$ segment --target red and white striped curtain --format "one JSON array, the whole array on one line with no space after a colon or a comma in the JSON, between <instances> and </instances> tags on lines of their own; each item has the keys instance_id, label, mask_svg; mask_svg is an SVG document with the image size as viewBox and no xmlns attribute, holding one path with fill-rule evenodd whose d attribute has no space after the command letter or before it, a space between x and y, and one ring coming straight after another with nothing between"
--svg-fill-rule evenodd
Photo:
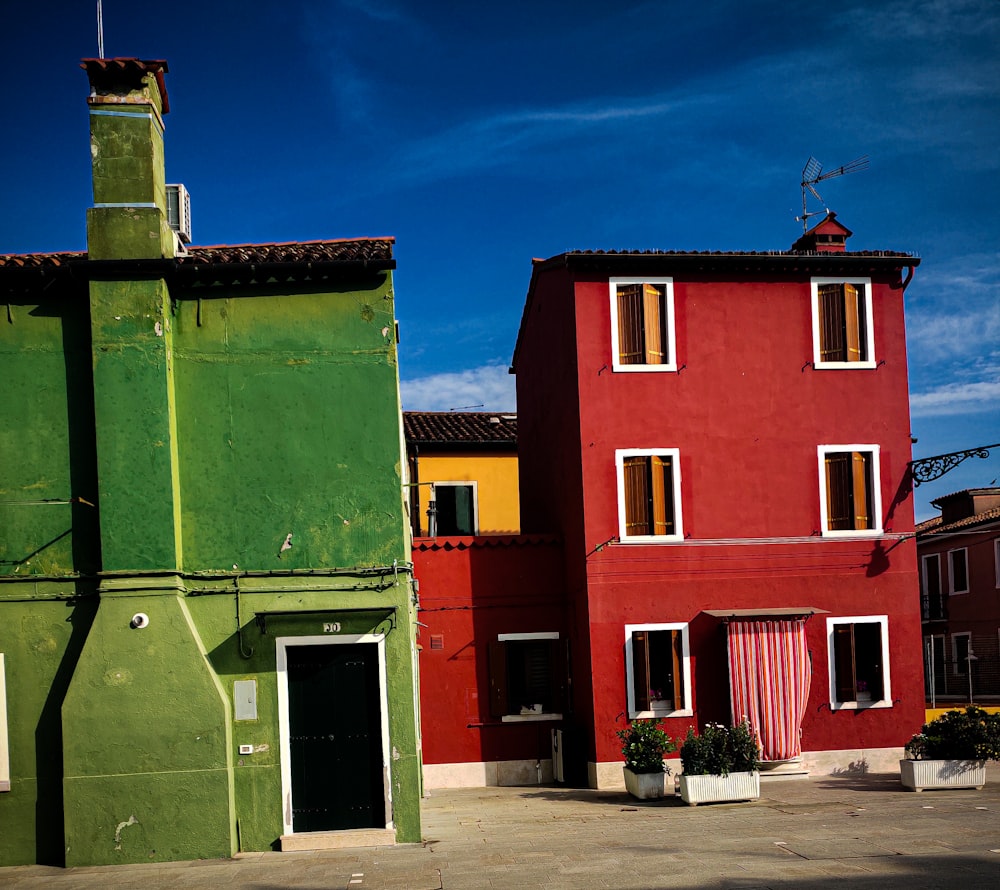
<instances>
[{"instance_id":1,"label":"red and white striped curtain","mask_svg":"<svg viewBox=\"0 0 1000 890\"><path fill-rule=\"evenodd\" d=\"M765 761L786 760L801 755L800 727L809 696L810 671L804 619L787 620L731 621L728 626L728 644L732 717L734 725L746 718L757 734L761 749L761 759Z\"/></svg>"}]
</instances>

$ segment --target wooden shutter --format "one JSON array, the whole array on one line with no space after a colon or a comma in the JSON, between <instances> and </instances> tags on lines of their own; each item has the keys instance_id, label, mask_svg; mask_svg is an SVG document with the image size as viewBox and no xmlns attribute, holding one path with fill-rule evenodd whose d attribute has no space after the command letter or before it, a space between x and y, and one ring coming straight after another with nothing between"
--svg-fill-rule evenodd
<instances>
[{"instance_id":1,"label":"wooden shutter","mask_svg":"<svg viewBox=\"0 0 1000 890\"><path fill-rule=\"evenodd\" d=\"M684 692L682 633L679 629L671 632L673 670L672 674L673 680L673 706L675 710L681 710L684 706L683 696Z\"/></svg>"},{"instance_id":2,"label":"wooden shutter","mask_svg":"<svg viewBox=\"0 0 1000 890\"><path fill-rule=\"evenodd\" d=\"M569 703L569 651L568 640L555 639L550 641L551 684L552 690L552 712L566 714Z\"/></svg>"},{"instance_id":3,"label":"wooden shutter","mask_svg":"<svg viewBox=\"0 0 1000 890\"><path fill-rule=\"evenodd\" d=\"M632 637L633 688L635 711L647 711L651 708L649 659L648 649L649 639L647 632L643 631L634 631Z\"/></svg>"},{"instance_id":4,"label":"wooden shutter","mask_svg":"<svg viewBox=\"0 0 1000 890\"><path fill-rule=\"evenodd\" d=\"M649 458L642 456L630 456L623 459L623 485L624 489L627 536L647 535L651 533L648 511L649 493L649 484L647 468Z\"/></svg>"},{"instance_id":5,"label":"wooden shutter","mask_svg":"<svg viewBox=\"0 0 1000 890\"><path fill-rule=\"evenodd\" d=\"M672 458L654 455L649 457L650 467L650 488L652 504L653 535L663 535L674 534L674 516L672 470Z\"/></svg>"},{"instance_id":6,"label":"wooden shutter","mask_svg":"<svg viewBox=\"0 0 1000 890\"><path fill-rule=\"evenodd\" d=\"M665 288L661 285L643 284L644 334L644 360L646 364L665 364L667 360L666 350L667 342L665 326L665 311L664 302Z\"/></svg>"},{"instance_id":7,"label":"wooden shutter","mask_svg":"<svg viewBox=\"0 0 1000 890\"><path fill-rule=\"evenodd\" d=\"M843 286L838 284L819 284L818 289L818 302L820 341L820 361L825 362L847 361L847 350L845 342L845 308Z\"/></svg>"},{"instance_id":8,"label":"wooden shutter","mask_svg":"<svg viewBox=\"0 0 1000 890\"><path fill-rule=\"evenodd\" d=\"M502 641L490 641L489 646L489 690L490 714L494 717L502 717L508 713L506 644Z\"/></svg>"},{"instance_id":9,"label":"wooden shutter","mask_svg":"<svg viewBox=\"0 0 1000 890\"><path fill-rule=\"evenodd\" d=\"M862 349L862 313L859 298L863 298L854 284L846 283L842 285L843 295L843 312L844 324L845 356L844 361L859 361L863 360Z\"/></svg>"},{"instance_id":10,"label":"wooden shutter","mask_svg":"<svg viewBox=\"0 0 1000 890\"><path fill-rule=\"evenodd\" d=\"M643 293L641 284L618 285L617 292L619 364L641 364L645 362L645 352L643 330Z\"/></svg>"},{"instance_id":11,"label":"wooden shutter","mask_svg":"<svg viewBox=\"0 0 1000 890\"><path fill-rule=\"evenodd\" d=\"M847 702L856 701L854 640L852 624L840 624L834 626L833 640L834 652L834 685L837 702Z\"/></svg>"},{"instance_id":12,"label":"wooden shutter","mask_svg":"<svg viewBox=\"0 0 1000 890\"><path fill-rule=\"evenodd\" d=\"M454 522L457 535L475 535L473 486L458 485L460 486L448 486L452 489L454 496Z\"/></svg>"},{"instance_id":13,"label":"wooden shutter","mask_svg":"<svg viewBox=\"0 0 1000 890\"><path fill-rule=\"evenodd\" d=\"M851 484L853 521L849 527L858 530L870 529L874 527L872 512L871 469L871 455L863 452L853 452L851 456L851 466L852 480Z\"/></svg>"},{"instance_id":14,"label":"wooden shutter","mask_svg":"<svg viewBox=\"0 0 1000 890\"><path fill-rule=\"evenodd\" d=\"M828 453L825 457L827 526L828 530L847 530L855 528L852 508L853 486L851 455L847 453Z\"/></svg>"}]
</instances>

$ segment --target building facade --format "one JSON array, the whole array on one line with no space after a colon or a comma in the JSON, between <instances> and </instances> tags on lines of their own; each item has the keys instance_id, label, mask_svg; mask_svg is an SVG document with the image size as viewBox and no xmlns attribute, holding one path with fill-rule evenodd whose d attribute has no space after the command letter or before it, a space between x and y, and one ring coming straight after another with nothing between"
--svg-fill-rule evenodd
<instances>
[{"instance_id":1,"label":"building facade","mask_svg":"<svg viewBox=\"0 0 1000 890\"><path fill-rule=\"evenodd\" d=\"M522 532L558 534L564 545L571 698L559 716L595 788L621 784L621 760L615 732L631 719L656 716L676 738L693 726L748 718L759 735L769 767L814 772L888 768L923 720L915 545L908 468L910 449L903 292L919 260L902 252L846 250L849 231L830 214L785 252L591 252L563 253L534 265L513 361L517 382Z\"/></svg>"},{"instance_id":2,"label":"building facade","mask_svg":"<svg viewBox=\"0 0 1000 890\"><path fill-rule=\"evenodd\" d=\"M0 863L103 864L228 856L240 850L307 849L332 844L419 841L420 767L416 686L415 607L406 512L394 314L391 238L187 248L168 224L162 121L168 109L164 61L84 60L88 76L94 205L87 213L87 252L0 256L0 285L7 307L0 348L5 390L0 427L0 683L6 694L6 724L1 724L8 776L0 775Z\"/></svg>"},{"instance_id":3,"label":"building facade","mask_svg":"<svg viewBox=\"0 0 1000 890\"><path fill-rule=\"evenodd\" d=\"M917 547L919 556L926 693L929 707L941 707L969 702L994 703L1000 694L1000 487L986 487L956 492L932 501L940 515L917 525Z\"/></svg>"},{"instance_id":4,"label":"building facade","mask_svg":"<svg viewBox=\"0 0 1000 890\"><path fill-rule=\"evenodd\" d=\"M426 536L432 532L428 510L433 502L434 534L443 536L516 535L519 530L517 435L517 415L488 412L426 412L406 411L403 416L408 464L411 522L414 538Z\"/></svg>"}]
</instances>

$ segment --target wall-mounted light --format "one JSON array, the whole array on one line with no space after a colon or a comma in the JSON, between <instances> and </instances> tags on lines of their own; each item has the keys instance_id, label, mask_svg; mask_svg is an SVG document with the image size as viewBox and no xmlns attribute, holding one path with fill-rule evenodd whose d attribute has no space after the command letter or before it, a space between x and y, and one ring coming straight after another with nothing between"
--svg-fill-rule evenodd
<instances>
[{"instance_id":1,"label":"wall-mounted light","mask_svg":"<svg viewBox=\"0 0 1000 890\"><path fill-rule=\"evenodd\" d=\"M139 612L132 616L129 626L134 629L141 629L146 628L149 624L149 618L147 614Z\"/></svg>"}]
</instances>

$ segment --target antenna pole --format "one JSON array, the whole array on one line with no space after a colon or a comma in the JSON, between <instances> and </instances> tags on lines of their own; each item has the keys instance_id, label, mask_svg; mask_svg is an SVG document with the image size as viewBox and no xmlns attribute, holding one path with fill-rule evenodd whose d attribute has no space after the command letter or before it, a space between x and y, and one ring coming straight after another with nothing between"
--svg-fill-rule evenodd
<instances>
[{"instance_id":1,"label":"antenna pole","mask_svg":"<svg viewBox=\"0 0 1000 890\"><path fill-rule=\"evenodd\" d=\"M102 0L97 0L97 25L98 47L98 58L104 59L104 46L103 23L103 19Z\"/></svg>"}]
</instances>

